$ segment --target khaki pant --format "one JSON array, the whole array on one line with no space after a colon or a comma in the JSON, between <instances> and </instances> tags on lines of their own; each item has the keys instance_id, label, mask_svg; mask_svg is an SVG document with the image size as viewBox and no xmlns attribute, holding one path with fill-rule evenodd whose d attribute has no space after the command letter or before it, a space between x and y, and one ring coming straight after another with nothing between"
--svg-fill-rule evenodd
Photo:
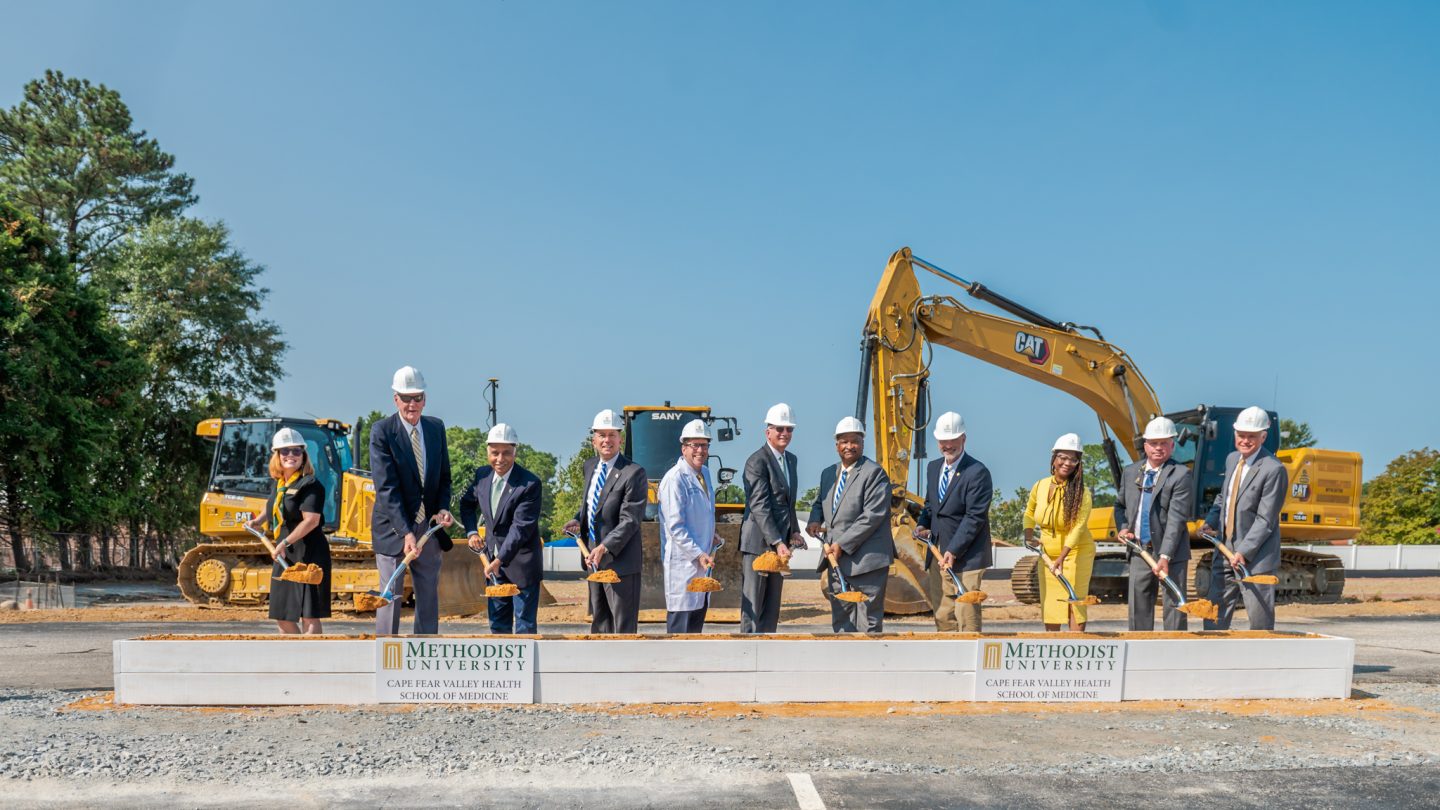
<instances>
[{"instance_id":1,"label":"khaki pant","mask_svg":"<svg viewBox=\"0 0 1440 810\"><path fill-rule=\"evenodd\" d=\"M941 575L942 587L942 598L934 613L937 630L943 632L982 632L981 605L956 602L958 593L950 576L942 571ZM959 572L961 582L967 590L980 590L985 568L971 571Z\"/></svg>"}]
</instances>

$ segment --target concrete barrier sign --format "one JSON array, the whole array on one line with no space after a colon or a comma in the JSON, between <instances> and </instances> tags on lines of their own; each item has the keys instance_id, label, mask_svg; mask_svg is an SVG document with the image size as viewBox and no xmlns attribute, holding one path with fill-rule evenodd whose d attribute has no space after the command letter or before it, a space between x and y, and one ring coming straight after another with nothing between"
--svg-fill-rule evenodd
<instances>
[{"instance_id":1,"label":"concrete barrier sign","mask_svg":"<svg viewBox=\"0 0 1440 810\"><path fill-rule=\"evenodd\" d=\"M977 644L975 701L1118 701L1122 700L1125 665L1126 641L1075 639L1038 640L1034 639L1000 639L982 638Z\"/></svg>"},{"instance_id":2,"label":"concrete barrier sign","mask_svg":"<svg viewBox=\"0 0 1440 810\"><path fill-rule=\"evenodd\" d=\"M531 703L534 699L535 670L535 643L533 639L469 639L461 638L443 639L378 638L375 642L375 695L380 703Z\"/></svg>"}]
</instances>

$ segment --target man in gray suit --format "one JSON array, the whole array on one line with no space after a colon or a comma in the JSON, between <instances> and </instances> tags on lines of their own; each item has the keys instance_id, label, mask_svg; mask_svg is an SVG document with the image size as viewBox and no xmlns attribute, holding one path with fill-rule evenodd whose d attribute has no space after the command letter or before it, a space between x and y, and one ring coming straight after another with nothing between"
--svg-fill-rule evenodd
<instances>
[{"instance_id":1,"label":"man in gray suit","mask_svg":"<svg viewBox=\"0 0 1440 810\"><path fill-rule=\"evenodd\" d=\"M883 632L884 600L889 568L894 558L894 547L890 524L891 483L883 467L863 456L865 426L855 417L845 417L836 427L836 446L840 461L822 471L818 496L810 514L807 530L812 536L824 535L826 557L822 556L818 570L823 573L831 566L828 556L833 553L849 588L865 594L865 602L852 603L835 599L833 594L841 589L834 569L829 574L826 593L831 602L834 632Z\"/></svg>"},{"instance_id":2,"label":"man in gray suit","mask_svg":"<svg viewBox=\"0 0 1440 810\"><path fill-rule=\"evenodd\" d=\"M1245 564L1253 575L1278 575L1281 555L1279 517L1288 486L1288 474L1283 464L1263 446L1271 421L1265 409L1253 406L1241 411L1234 424L1236 450L1227 459L1224 483L1206 518L1206 528L1217 533L1235 554L1237 564ZM1241 582L1239 574L1218 551L1213 557L1209 599L1218 606L1218 619L1205 621L1205 629L1229 629L1237 600L1242 597L1252 630L1274 630L1274 586Z\"/></svg>"},{"instance_id":3,"label":"man in gray suit","mask_svg":"<svg viewBox=\"0 0 1440 810\"><path fill-rule=\"evenodd\" d=\"M792 546L803 544L795 511L797 472L797 457L786 449L792 440L795 426L790 405L779 403L770 408L766 416L766 443L746 460L742 479L745 498L745 507L740 540L742 582L741 601L741 633L775 633L779 619L783 581L781 574L754 571L753 563L759 555L772 550L783 560L789 560Z\"/></svg>"},{"instance_id":4,"label":"man in gray suit","mask_svg":"<svg viewBox=\"0 0 1440 810\"><path fill-rule=\"evenodd\" d=\"M1174 422L1162 416L1149 421L1143 435L1143 459L1125 467L1113 513L1118 535L1144 548L1158 564L1153 569L1137 554L1127 548L1129 568L1129 630L1134 631L1154 630L1154 609L1158 588L1164 595L1163 626L1166 631L1182 631L1188 628L1187 616L1179 610L1174 595L1159 584L1162 577L1169 576L1183 591L1187 586L1186 576L1190 557L1188 521L1191 506L1192 480L1190 470L1172 459L1177 433Z\"/></svg>"},{"instance_id":5,"label":"man in gray suit","mask_svg":"<svg viewBox=\"0 0 1440 810\"><path fill-rule=\"evenodd\" d=\"M589 583L589 603L592 614L591 633L637 633L643 559L641 526L648 497L648 482L644 468L620 453L623 424L621 416L609 408L598 413L592 423L592 444L598 454L583 463L584 497L573 518L565 525L564 530L581 536L590 550L587 562L592 569L610 567L619 576L620 583Z\"/></svg>"}]
</instances>

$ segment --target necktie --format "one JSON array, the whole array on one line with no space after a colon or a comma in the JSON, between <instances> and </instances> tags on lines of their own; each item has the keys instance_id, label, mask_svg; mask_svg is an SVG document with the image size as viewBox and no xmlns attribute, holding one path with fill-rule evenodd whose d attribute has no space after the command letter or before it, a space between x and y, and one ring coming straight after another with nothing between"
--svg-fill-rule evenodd
<instances>
[{"instance_id":1,"label":"necktie","mask_svg":"<svg viewBox=\"0 0 1440 810\"><path fill-rule=\"evenodd\" d=\"M1238 494L1242 484L1245 465L1245 459L1242 455L1237 464L1234 474L1234 480L1227 501L1225 523L1225 540L1233 545L1236 525L1236 508L1238 500Z\"/></svg>"},{"instance_id":2,"label":"necktie","mask_svg":"<svg viewBox=\"0 0 1440 810\"><path fill-rule=\"evenodd\" d=\"M705 478L703 474L697 474L697 479L701 489L708 495L709 493L708 487L706 485Z\"/></svg>"},{"instance_id":3,"label":"necktie","mask_svg":"<svg viewBox=\"0 0 1440 810\"><path fill-rule=\"evenodd\" d=\"M943 503L947 493L953 467L945 466L940 482L938 496L938 503Z\"/></svg>"},{"instance_id":4,"label":"necktie","mask_svg":"<svg viewBox=\"0 0 1440 810\"><path fill-rule=\"evenodd\" d=\"M596 473L595 484L589 507L588 517L587 521L589 538L592 546L596 543L596 520L600 502L600 498L608 472L608 463L602 461Z\"/></svg>"},{"instance_id":5,"label":"necktie","mask_svg":"<svg viewBox=\"0 0 1440 810\"><path fill-rule=\"evenodd\" d=\"M495 517L501 495L505 487L505 480L499 476L495 476L490 495L490 510L492 517Z\"/></svg>"},{"instance_id":6,"label":"necktie","mask_svg":"<svg viewBox=\"0 0 1440 810\"><path fill-rule=\"evenodd\" d=\"M423 501L423 494L425 478L425 466L418 427L412 426L410 433L411 446L414 454L422 492L421 504L416 513L415 522L424 522L426 517Z\"/></svg>"},{"instance_id":7,"label":"necktie","mask_svg":"<svg viewBox=\"0 0 1440 810\"><path fill-rule=\"evenodd\" d=\"M1141 489L1141 495L1139 507L1138 532L1137 532L1141 545L1148 546L1151 538L1150 519L1150 511L1153 494L1152 493L1156 471L1148 469L1145 473Z\"/></svg>"},{"instance_id":8,"label":"necktie","mask_svg":"<svg viewBox=\"0 0 1440 810\"><path fill-rule=\"evenodd\" d=\"M848 470L842 470L840 473L832 502L832 513L837 509L842 495L845 488L848 475Z\"/></svg>"}]
</instances>

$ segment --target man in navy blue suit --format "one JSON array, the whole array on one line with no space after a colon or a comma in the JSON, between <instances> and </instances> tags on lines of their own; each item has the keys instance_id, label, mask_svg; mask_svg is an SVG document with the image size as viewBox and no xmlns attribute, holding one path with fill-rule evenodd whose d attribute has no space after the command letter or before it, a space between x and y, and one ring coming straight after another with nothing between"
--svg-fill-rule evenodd
<instances>
[{"instance_id":1,"label":"man in navy blue suit","mask_svg":"<svg viewBox=\"0 0 1440 810\"><path fill-rule=\"evenodd\" d=\"M495 634L532 634L537 632L537 616L543 570L542 546L538 525L543 487L538 477L515 462L518 436L509 424L499 423L490 430L487 439L487 455L490 465L477 470L471 483L460 498L460 516L471 549L485 552L490 562L484 573L487 579L516 585L521 591L513 597L492 597L487 601L491 632ZM480 516L484 519L485 533L482 539L477 523Z\"/></svg>"},{"instance_id":2,"label":"man in navy blue suit","mask_svg":"<svg viewBox=\"0 0 1440 810\"><path fill-rule=\"evenodd\" d=\"M435 417L421 416L426 402L424 378L416 368L407 365L394 373L392 387L397 412L373 424L370 437L370 458L375 494L371 526L373 547L382 586L389 580L404 556L416 551L418 541L433 521L446 528L454 522L448 509L451 499L451 471L444 423ZM439 614L438 587L442 553L453 546L443 527L408 565L414 589L415 612L413 634L437 634ZM398 600L376 611L376 635L393 635L399 632L400 611Z\"/></svg>"},{"instance_id":3,"label":"man in navy blue suit","mask_svg":"<svg viewBox=\"0 0 1440 810\"><path fill-rule=\"evenodd\" d=\"M985 569L992 565L989 509L993 498L992 478L986 466L966 453L966 428L962 417L956 412L946 412L937 419L934 431L942 456L928 464L925 505L919 520L919 535L933 539L941 549L940 565L943 570L956 570L966 590L979 590ZM956 602L957 590L948 574L942 574L942 599L934 614L937 630L944 631L981 632L981 605ZM932 558L927 552L927 568Z\"/></svg>"}]
</instances>

